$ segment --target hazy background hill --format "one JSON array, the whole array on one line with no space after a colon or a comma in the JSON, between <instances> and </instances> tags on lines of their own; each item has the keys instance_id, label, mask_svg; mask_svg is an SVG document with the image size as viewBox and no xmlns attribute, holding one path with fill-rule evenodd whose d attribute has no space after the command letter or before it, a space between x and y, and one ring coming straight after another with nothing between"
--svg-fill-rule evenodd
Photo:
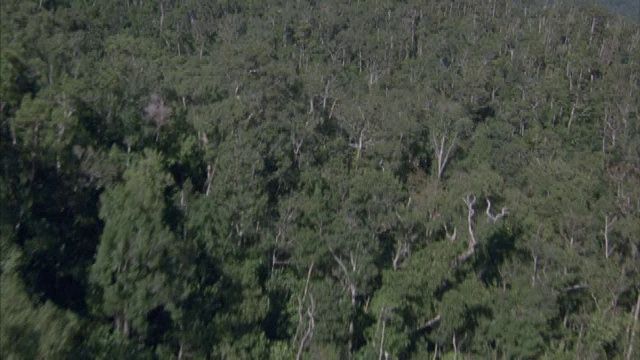
<instances>
[{"instance_id":1,"label":"hazy background hill","mask_svg":"<svg viewBox=\"0 0 640 360\"><path fill-rule=\"evenodd\" d=\"M594 6L601 6L616 14L620 14L636 22L640 22L640 1L636 0L514 0L514 3L530 7L550 7L554 6L565 7L571 7L576 6L585 8Z\"/></svg>"}]
</instances>

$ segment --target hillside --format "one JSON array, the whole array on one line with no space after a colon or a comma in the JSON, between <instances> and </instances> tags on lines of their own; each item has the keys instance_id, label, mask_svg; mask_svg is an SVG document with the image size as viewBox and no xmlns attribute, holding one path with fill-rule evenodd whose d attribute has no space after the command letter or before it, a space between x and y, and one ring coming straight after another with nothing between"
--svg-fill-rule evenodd
<instances>
[{"instance_id":1,"label":"hillside","mask_svg":"<svg viewBox=\"0 0 640 360\"><path fill-rule=\"evenodd\" d=\"M428 359L638 358L640 348L640 23L595 6L532 6L510 0L408 1L236 1L4 1L0 4L0 357L12 359ZM614 9L634 9L635 2L609 2Z\"/></svg>"}]
</instances>

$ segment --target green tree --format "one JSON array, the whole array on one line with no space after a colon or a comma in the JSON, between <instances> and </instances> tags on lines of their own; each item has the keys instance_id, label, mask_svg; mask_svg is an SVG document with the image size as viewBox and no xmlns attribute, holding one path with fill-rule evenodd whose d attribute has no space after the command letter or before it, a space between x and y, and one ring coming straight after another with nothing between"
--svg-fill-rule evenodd
<instances>
[{"instance_id":1,"label":"green tree","mask_svg":"<svg viewBox=\"0 0 640 360\"><path fill-rule=\"evenodd\" d=\"M171 276L171 271L174 258L180 251L174 235L167 225L165 218L166 214L165 193L170 190L172 179L163 169L162 158L154 151L146 151L143 157L133 163L123 174L123 182L106 191L102 197L100 215L105 222L105 226L97 252L96 259L91 269L91 281L96 286L98 311L105 316L113 318L115 329L127 336L135 334L145 336L148 326L147 317L152 310L165 306L174 295L174 286Z\"/></svg>"}]
</instances>

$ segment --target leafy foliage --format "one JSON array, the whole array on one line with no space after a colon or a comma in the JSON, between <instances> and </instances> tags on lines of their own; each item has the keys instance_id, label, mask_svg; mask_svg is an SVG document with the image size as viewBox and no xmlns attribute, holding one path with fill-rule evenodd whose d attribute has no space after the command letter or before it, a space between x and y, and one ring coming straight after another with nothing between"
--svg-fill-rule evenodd
<instances>
[{"instance_id":1,"label":"leafy foliage","mask_svg":"<svg viewBox=\"0 0 640 360\"><path fill-rule=\"evenodd\" d=\"M640 292L640 28L631 15L638 6L622 1L600 2L629 15L627 20L589 2L507 1L243 1L166 1L69 1L2 1L0 15L0 142L1 350L2 358L223 358L254 359L634 358L638 355Z\"/></svg>"}]
</instances>

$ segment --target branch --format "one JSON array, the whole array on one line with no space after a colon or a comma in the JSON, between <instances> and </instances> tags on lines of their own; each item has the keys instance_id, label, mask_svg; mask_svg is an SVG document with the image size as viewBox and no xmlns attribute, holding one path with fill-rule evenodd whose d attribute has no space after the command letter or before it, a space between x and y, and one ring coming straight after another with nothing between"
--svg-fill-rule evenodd
<instances>
[{"instance_id":1,"label":"branch","mask_svg":"<svg viewBox=\"0 0 640 360\"><path fill-rule=\"evenodd\" d=\"M443 169L446 165L446 163L447 163L451 153L455 146L457 135L458 134L455 134L454 133L453 138L449 147L447 150L444 161L443 165ZM443 137L443 142L444 140L444 135Z\"/></svg>"},{"instance_id":2,"label":"branch","mask_svg":"<svg viewBox=\"0 0 640 360\"><path fill-rule=\"evenodd\" d=\"M387 307L383 307L380 312L380 316L378 322L382 321L382 331L379 350L379 360L382 360L383 358L384 342L385 338L386 320L387 319L383 319L383 313L385 313L387 309ZM376 332L377 334L377 329Z\"/></svg>"},{"instance_id":3,"label":"branch","mask_svg":"<svg viewBox=\"0 0 640 360\"><path fill-rule=\"evenodd\" d=\"M332 113L333 115L334 108L338 100L334 100L331 107L328 117L329 121L332 117Z\"/></svg>"},{"instance_id":4,"label":"branch","mask_svg":"<svg viewBox=\"0 0 640 360\"><path fill-rule=\"evenodd\" d=\"M403 242L398 241L398 245L396 251L392 264L393 268L394 271L398 269L400 261L405 255L409 253L409 245L408 243L403 241Z\"/></svg>"},{"instance_id":5,"label":"branch","mask_svg":"<svg viewBox=\"0 0 640 360\"><path fill-rule=\"evenodd\" d=\"M457 134L453 134L451 142L445 153L446 134L444 132L439 142L435 134L431 137L432 146L437 157L438 167L438 178L441 179L450 156L451 152L455 147L455 142Z\"/></svg>"},{"instance_id":6,"label":"branch","mask_svg":"<svg viewBox=\"0 0 640 360\"><path fill-rule=\"evenodd\" d=\"M578 284L566 288L563 290L568 291L566 292L581 290L590 288L589 287L589 285L582 285Z\"/></svg>"},{"instance_id":7,"label":"branch","mask_svg":"<svg viewBox=\"0 0 640 360\"><path fill-rule=\"evenodd\" d=\"M308 288L310 280L310 276L311 276L314 265L314 262L312 262L309 268L307 276L302 300L304 301L306 298L308 292Z\"/></svg>"},{"instance_id":8,"label":"branch","mask_svg":"<svg viewBox=\"0 0 640 360\"><path fill-rule=\"evenodd\" d=\"M454 228L453 233L450 234L448 230L448 228L446 224L443 225L445 232L446 236L448 237L451 242L455 241L457 237L457 227L454 226Z\"/></svg>"},{"instance_id":9,"label":"branch","mask_svg":"<svg viewBox=\"0 0 640 360\"><path fill-rule=\"evenodd\" d=\"M605 219L605 227L604 231L605 245L605 258L608 259L613 251L613 247L610 247L609 234L611 228L615 223L617 221L617 217L614 216L610 221L608 216L606 216Z\"/></svg>"},{"instance_id":10,"label":"branch","mask_svg":"<svg viewBox=\"0 0 640 360\"><path fill-rule=\"evenodd\" d=\"M363 143L357 142L359 143L354 142L350 142L349 145L349 147L357 149L360 148L364 149L373 143L373 141L372 140L368 140L366 141L361 142Z\"/></svg>"},{"instance_id":11,"label":"branch","mask_svg":"<svg viewBox=\"0 0 640 360\"><path fill-rule=\"evenodd\" d=\"M507 211L508 211L506 207L503 207L500 214L494 215L491 214L491 201L487 198L486 197L487 205L486 213L490 220L494 223L507 215Z\"/></svg>"},{"instance_id":12,"label":"branch","mask_svg":"<svg viewBox=\"0 0 640 360\"><path fill-rule=\"evenodd\" d=\"M629 339L629 345L626 359L631 360L632 357L634 340L636 335L636 329L639 317L640 317L640 294L639 292L635 310L633 321L633 325L630 338Z\"/></svg>"},{"instance_id":13,"label":"branch","mask_svg":"<svg viewBox=\"0 0 640 360\"><path fill-rule=\"evenodd\" d=\"M430 329L436 326L440 323L441 319L441 317L438 313L438 315L421 326L416 329L416 332L422 332Z\"/></svg>"},{"instance_id":14,"label":"branch","mask_svg":"<svg viewBox=\"0 0 640 360\"><path fill-rule=\"evenodd\" d=\"M352 252L350 250L349 254L349 258L352 269L352 271L354 271L355 272L357 268L357 263L355 258L354 257Z\"/></svg>"},{"instance_id":15,"label":"branch","mask_svg":"<svg viewBox=\"0 0 640 360\"><path fill-rule=\"evenodd\" d=\"M330 252L335 260L338 264L344 273L349 287L350 288L352 287L352 283L350 279L350 277L348 271L346 267L339 257L337 257L337 256L331 248L332 247L328 247Z\"/></svg>"},{"instance_id":16,"label":"branch","mask_svg":"<svg viewBox=\"0 0 640 360\"><path fill-rule=\"evenodd\" d=\"M328 79L326 83L324 96L323 97L323 105L322 107L324 111L326 109L326 105L328 97L329 88L331 80L332 79Z\"/></svg>"},{"instance_id":17,"label":"branch","mask_svg":"<svg viewBox=\"0 0 640 360\"><path fill-rule=\"evenodd\" d=\"M298 313L299 321L297 331L293 341L295 342L298 337L298 330L299 332L303 322L303 312L302 308L307 296L310 279L311 274L314 266L314 262L312 262L308 270L308 272L304 289L303 294L302 296L298 298L299 307L298 309Z\"/></svg>"},{"instance_id":18,"label":"branch","mask_svg":"<svg viewBox=\"0 0 640 360\"><path fill-rule=\"evenodd\" d=\"M297 353L296 360L301 360L302 354L304 348L313 336L313 331L315 328L315 318L314 320L315 312L315 301L312 295L310 293L310 307L308 308L306 313L309 319L308 327L306 332L301 340Z\"/></svg>"},{"instance_id":19,"label":"branch","mask_svg":"<svg viewBox=\"0 0 640 360\"><path fill-rule=\"evenodd\" d=\"M473 217L475 213L474 207L476 200L475 195L469 194L463 199L468 208L468 223L469 239L468 248L466 252L459 256L455 264L458 265L465 261L475 253L477 243L472 224Z\"/></svg>"},{"instance_id":20,"label":"branch","mask_svg":"<svg viewBox=\"0 0 640 360\"><path fill-rule=\"evenodd\" d=\"M208 196L210 192L212 183L216 173L216 165L217 161L212 164L208 164L207 167L207 171L206 190L205 195Z\"/></svg>"}]
</instances>

